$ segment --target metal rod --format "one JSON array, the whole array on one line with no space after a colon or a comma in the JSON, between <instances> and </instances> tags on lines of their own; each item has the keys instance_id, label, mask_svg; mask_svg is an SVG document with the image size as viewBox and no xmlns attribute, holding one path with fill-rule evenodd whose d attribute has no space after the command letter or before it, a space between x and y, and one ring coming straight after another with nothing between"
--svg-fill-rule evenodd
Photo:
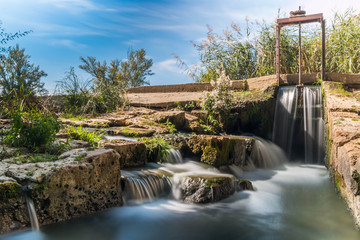
<instances>
[{"instance_id":1,"label":"metal rod","mask_svg":"<svg viewBox=\"0 0 360 240\"><path fill-rule=\"evenodd\" d=\"M297 84L301 85L301 71L302 73L301 68L301 23L299 23L299 83Z\"/></svg>"},{"instance_id":2,"label":"metal rod","mask_svg":"<svg viewBox=\"0 0 360 240\"><path fill-rule=\"evenodd\" d=\"M276 74L277 84L279 87L280 83L280 32L281 26L278 24L276 27Z\"/></svg>"},{"instance_id":3,"label":"metal rod","mask_svg":"<svg viewBox=\"0 0 360 240\"><path fill-rule=\"evenodd\" d=\"M322 36L322 51L321 68L321 76L323 81L327 80L326 79L326 70L325 63L326 65L325 58L325 20L323 19L321 20Z\"/></svg>"}]
</instances>

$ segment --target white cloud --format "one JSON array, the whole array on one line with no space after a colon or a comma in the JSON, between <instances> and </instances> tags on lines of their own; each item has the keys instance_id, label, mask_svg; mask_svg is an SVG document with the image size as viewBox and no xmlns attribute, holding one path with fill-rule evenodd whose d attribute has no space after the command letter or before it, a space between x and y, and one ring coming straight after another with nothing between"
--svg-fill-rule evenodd
<instances>
[{"instance_id":1,"label":"white cloud","mask_svg":"<svg viewBox=\"0 0 360 240\"><path fill-rule=\"evenodd\" d=\"M66 39L55 39L51 41L50 40L49 44L55 46L61 46L72 49L73 50L79 50L77 49L88 47L84 44L78 43L72 40Z\"/></svg>"},{"instance_id":2,"label":"white cloud","mask_svg":"<svg viewBox=\"0 0 360 240\"><path fill-rule=\"evenodd\" d=\"M154 63L153 70L155 73L162 72L183 73L181 72L183 72L177 64L176 60L175 58L172 58L159 62Z\"/></svg>"}]
</instances>

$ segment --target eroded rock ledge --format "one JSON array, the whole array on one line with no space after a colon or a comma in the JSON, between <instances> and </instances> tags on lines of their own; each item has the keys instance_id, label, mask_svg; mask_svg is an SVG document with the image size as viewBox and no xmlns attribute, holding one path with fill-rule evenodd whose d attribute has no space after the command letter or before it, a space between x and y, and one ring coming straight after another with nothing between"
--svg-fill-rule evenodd
<instances>
[{"instance_id":1,"label":"eroded rock ledge","mask_svg":"<svg viewBox=\"0 0 360 240\"><path fill-rule=\"evenodd\" d=\"M360 226L360 140L360 118L359 114L360 108L360 103L356 97L356 90L353 93L344 91L340 83L328 82L324 82L323 87L325 98L326 111L328 134L328 150L329 160L328 165L336 186L338 190L348 205L354 217L355 222L359 228Z\"/></svg>"}]
</instances>

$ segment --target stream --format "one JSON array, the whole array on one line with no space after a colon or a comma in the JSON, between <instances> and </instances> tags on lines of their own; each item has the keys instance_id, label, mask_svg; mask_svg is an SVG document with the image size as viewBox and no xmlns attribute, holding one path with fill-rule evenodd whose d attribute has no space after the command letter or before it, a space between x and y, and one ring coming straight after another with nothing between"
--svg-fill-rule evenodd
<instances>
[{"instance_id":1,"label":"stream","mask_svg":"<svg viewBox=\"0 0 360 240\"><path fill-rule=\"evenodd\" d=\"M100 213L42 227L40 231L33 231L17 232L2 237L9 240L22 239L111 239L117 240L172 239L177 240L192 239L196 240L235 239L308 239L325 240L338 239L360 239L360 233L356 229L344 202L337 195L331 182L325 167L318 165L287 164L281 167L264 170L260 169L250 172L244 172L244 178L252 181L256 191L247 191L239 192L225 200L214 204L200 205L184 204L171 198L159 199L153 202L134 206L127 206L110 209Z\"/></svg>"}]
</instances>

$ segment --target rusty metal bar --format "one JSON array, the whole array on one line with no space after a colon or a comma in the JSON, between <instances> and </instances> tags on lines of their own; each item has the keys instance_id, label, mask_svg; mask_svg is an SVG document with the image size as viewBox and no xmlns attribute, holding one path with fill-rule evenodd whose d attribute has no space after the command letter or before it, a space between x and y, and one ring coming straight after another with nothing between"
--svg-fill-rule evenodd
<instances>
[{"instance_id":1,"label":"rusty metal bar","mask_svg":"<svg viewBox=\"0 0 360 240\"><path fill-rule=\"evenodd\" d=\"M301 23L299 23L299 83L298 83L300 86L301 82L301 72L302 74L301 65L301 46L302 48L301 41Z\"/></svg>"},{"instance_id":2,"label":"rusty metal bar","mask_svg":"<svg viewBox=\"0 0 360 240\"><path fill-rule=\"evenodd\" d=\"M276 74L277 84L280 85L280 34L281 26L277 25L276 28Z\"/></svg>"},{"instance_id":3,"label":"rusty metal bar","mask_svg":"<svg viewBox=\"0 0 360 240\"><path fill-rule=\"evenodd\" d=\"M320 14L316 14L304 16L293 17L287 18L277 19L277 23L282 26L291 25L296 25L300 23L320 22L323 18L323 14L321 12Z\"/></svg>"},{"instance_id":4,"label":"rusty metal bar","mask_svg":"<svg viewBox=\"0 0 360 240\"><path fill-rule=\"evenodd\" d=\"M323 81L327 80L326 79L326 74L325 63L326 65L325 58L326 54L325 49L325 21L323 18L321 22L322 34L322 50L321 67L321 76Z\"/></svg>"}]
</instances>

